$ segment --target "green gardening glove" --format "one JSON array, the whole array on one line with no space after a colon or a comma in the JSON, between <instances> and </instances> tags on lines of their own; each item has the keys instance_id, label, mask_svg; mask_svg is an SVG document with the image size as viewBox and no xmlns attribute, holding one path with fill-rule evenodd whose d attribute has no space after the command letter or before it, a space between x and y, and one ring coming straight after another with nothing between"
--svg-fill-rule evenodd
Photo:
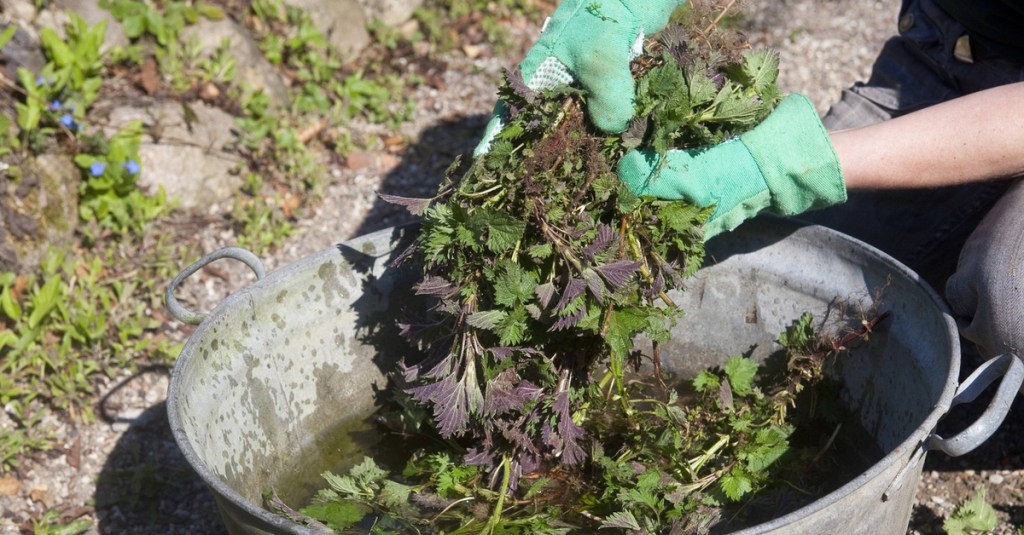
<instances>
[{"instance_id":1,"label":"green gardening glove","mask_svg":"<svg viewBox=\"0 0 1024 535\"><path fill-rule=\"evenodd\" d=\"M791 215L844 202L847 196L839 162L827 133L810 101L802 95L794 94L784 99L769 116L751 131L718 145L696 149L668 151L662 166L656 153L633 150L626 154L618 163L618 174L634 193L669 200L686 200L705 207L715 205L715 209L705 227L705 240L734 227L764 210L780 215Z\"/></svg>"},{"instance_id":2,"label":"green gardening glove","mask_svg":"<svg viewBox=\"0 0 1024 535\"><path fill-rule=\"evenodd\" d=\"M578 82L587 93L587 107L590 118L597 127L606 132L622 132L634 114L635 90L629 62L641 53L644 37L654 33L666 26L671 12L685 0L564 0L545 24L537 41L528 52L519 67L526 86L537 91ZM487 152L494 138L503 126L503 118L508 112L500 100L481 140L475 151L475 157Z\"/></svg>"}]
</instances>

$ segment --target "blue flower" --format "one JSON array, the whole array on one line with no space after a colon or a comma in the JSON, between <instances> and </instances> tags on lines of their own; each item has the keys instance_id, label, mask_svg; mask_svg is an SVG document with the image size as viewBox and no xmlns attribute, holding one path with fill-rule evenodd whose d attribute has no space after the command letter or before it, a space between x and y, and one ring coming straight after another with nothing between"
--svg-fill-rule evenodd
<instances>
[{"instance_id":1,"label":"blue flower","mask_svg":"<svg viewBox=\"0 0 1024 535\"><path fill-rule=\"evenodd\" d=\"M45 79L42 75L38 75L36 79L36 87L41 86L46 83Z\"/></svg>"},{"instance_id":2,"label":"blue flower","mask_svg":"<svg viewBox=\"0 0 1024 535\"><path fill-rule=\"evenodd\" d=\"M91 176L98 177L104 174L105 168L105 163L97 161L90 165L89 169Z\"/></svg>"},{"instance_id":3,"label":"blue flower","mask_svg":"<svg viewBox=\"0 0 1024 535\"><path fill-rule=\"evenodd\" d=\"M140 167L138 163L134 160L130 160L122 165L127 170L130 175L135 175L140 171Z\"/></svg>"},{"instance_id":4,"label":"blue flower","mask_svg":"<svg viewBox=\"0 0 1024 535\"><path fill-rule=\"evenodd\" d=\"M56 111L61 109L62 108L62 104L59 100L55 99L50 103L50 108L52 111Z\"/></svg>"},{"instance_id":5,"label":"blue flower","mask_svg":"<svg viewBox=\"0 0 1024 535\"><path fill-rule=\"evenodd\" d=\"M78 126L73 117L70 113L64 113L60 119L60 123L67 128L73 130L77 130Z\"/></svg>"}]
</instances>

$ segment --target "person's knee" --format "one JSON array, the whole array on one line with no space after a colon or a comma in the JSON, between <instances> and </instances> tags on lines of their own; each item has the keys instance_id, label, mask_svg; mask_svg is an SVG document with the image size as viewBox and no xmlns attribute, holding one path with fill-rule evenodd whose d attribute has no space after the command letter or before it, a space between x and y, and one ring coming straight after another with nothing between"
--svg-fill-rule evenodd
<instances>
[{"instance_id":1,"label":"person's knee","mask_svg":"<svg viewBox=\"0 0 1024 535\"><path fill-rule=\"evenodd\" d=\"M969 340L976 343L987 356L1008 352L1020 353L1024 346L1024 242L1024 188L1018 183L997 203L967 241L961 253L956 273L949 279L946 288L946 297L961 326L961 333Z\"/></svg>"}]
</instances>

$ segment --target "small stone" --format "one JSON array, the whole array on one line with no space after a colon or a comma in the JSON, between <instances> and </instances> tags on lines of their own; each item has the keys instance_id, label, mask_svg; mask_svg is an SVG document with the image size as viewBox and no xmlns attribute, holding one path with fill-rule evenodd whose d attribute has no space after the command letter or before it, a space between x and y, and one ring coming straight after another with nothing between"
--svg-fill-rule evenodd
<instances>
[{"instance_id":1,"label":"small stone","mask_svg":"<svg viewBox=\"0 0 1024 535\"><path fill-rule=\"evenodd\" d=\"M374 163L374 155L370 153L361 151L357 151L348 155L346 159L346 166L351 170L357 170L364 169L370 166Z\"/></svg>"},{"instance_id":2,"label":"small stone","mask_svg":"<svg viewBox=\"0 0 1024 535\"><path fill-rule=\"evenodd\" d=\"M1002 475L998 474L993 474L989 476L989 482L993 484L1000 484L1004 483L1005 479Z\"/></svg>"}]
</instances>

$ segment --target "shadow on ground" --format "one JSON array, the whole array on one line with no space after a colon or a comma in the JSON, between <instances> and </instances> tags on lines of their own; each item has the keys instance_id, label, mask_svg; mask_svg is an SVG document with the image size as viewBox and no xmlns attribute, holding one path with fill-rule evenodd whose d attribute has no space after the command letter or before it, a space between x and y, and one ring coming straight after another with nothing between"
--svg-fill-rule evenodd
<instances>
[{"instance_id":1,"label":"shadow on ground","mask_svg":"<svg viewBox=\"0 0 1024 535\"><path fill-rule=\"evenodd\" d=\"M161 402L132 419L128 428L121 436L97 478L94 499L98 522L98 532L102 534L222 534L227 532L222 524L212 495L205 484L190 466L175 442L167 420L166 404ZM126 423L108 415L101 404L101 416L111 424ZM124 383L137 378L138 373ZM153 373L166 373L165 369Z\"/></svg>"},{"instance_id":2,"label":"shadow on ground","mask_svg":"<svg viewBox=\"0 0 1024 535\"><path fill-rule=\"evenodd\" d=\"M418 140L407 148L399 165L384 177L379 188L379 193L408 197L426 198L435 195L446 170L461 155L470 156L489 119L487 115L474 115L450 121L442 122L423 130ZM357 236L378 230L411 222L420 219L406 212L406 208L377 199L353 236Z\"/></svg>"}]
</instances>

